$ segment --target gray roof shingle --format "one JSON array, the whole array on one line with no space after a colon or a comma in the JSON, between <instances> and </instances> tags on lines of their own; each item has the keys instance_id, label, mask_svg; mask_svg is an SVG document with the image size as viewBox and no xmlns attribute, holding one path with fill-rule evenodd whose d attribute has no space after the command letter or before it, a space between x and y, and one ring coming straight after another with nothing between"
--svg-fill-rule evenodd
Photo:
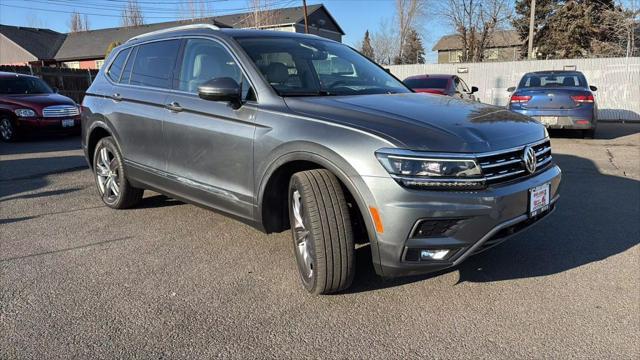
<instances>
[{"instance_id":1,"label":"gray roof shingle","mask_svg":"<svg viewBox=\"0 0 640 360\"><path fill-rule=\"evenodd\" d=\"M157 30L183 25L190 24L194 22L189 20L187 21L177 21L151 24L133 27L123 27L94 30L73 33L69 33L66 39L55 55L55 59L59 61L103 58L109 44L115 41L122 43L135 36ZM230 27L210 17L205 19L198 19L197 23L208 23L221 27Z\"/></svg>"},{"instance_id":2,"label":"gray roof shingle","mask_svg":"<svg viewBox=\"0 0 640 360\"><path fill-rule=\"evenodd\" d=\"M111 42L116 41L122 43L135 36L152 31L193 23L207 23L226 28L245 28L251 26L253 13L249 12L193 20L165 22L134 27L109 28L68 34L66 39L55 55L55 59L59 61L96 59L104 57L107 48ZM295 7L267 10L261 17L269 20L270 25L292 24L302 22L304 17L303 6ZM320 9L325 9L329 18L335 23L335 27L344 35L344 33L337 23L326 10L322 4L307 6L308 16Z\"/></svg>"},{"instance_id":3,"label":"gray roof shingle","mask_svg":"<svg viewBox=\"0 0 640 360\"><path fill-rule=\"evenodd\" d=\"M65 39L66 35L52 30L35 28L13 26L0 24L0 33L36 57L40 60L48 60L53 59L58 49Z\"/></svg>"}]
</instances>

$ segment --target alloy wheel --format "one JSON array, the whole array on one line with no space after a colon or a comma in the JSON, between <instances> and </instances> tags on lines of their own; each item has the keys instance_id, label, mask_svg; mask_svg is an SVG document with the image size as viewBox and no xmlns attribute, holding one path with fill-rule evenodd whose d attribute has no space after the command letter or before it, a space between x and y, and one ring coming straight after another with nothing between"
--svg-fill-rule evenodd
<instances>
[{"instance_id":1,"label":"alloy wheel","mask_svg":"<svg viewBox=\"0 0 640 360\"><path fill-rule=\"evenodd\" d=\"M13 136L13 126L11 123L10 119L6 118L4 118L0 120L0 134L4 140L10 140Z\"/></svg>"},{"instance_id":2,"label":"alloy wheel","mask_svg":"<svg viewBox=\"0 0 640 360\"><path fill-rule=\"evenodd\" d=\"M99 190L105 202L110 203L114 203L117 201L120 194L120 189L119 162L115 155L106 147L100 149L96 162L95 171L98 184Z\"/></svg>"},{"instance_id":3,"label":"alloy wheel","mask_svg":"<svg viewBox=\"0 0 640 360\"><path fill-rule=\"evenodd\" d=\"M313 275L314 268L313 251L313 241L308 230L307 230L303 220L304 209L303 206L301 196L298 190L293 190L291 203L294 220L294 236L296 252L296 255L302 274L305 279L310 279Z\"/></svg>"}]
</instances>

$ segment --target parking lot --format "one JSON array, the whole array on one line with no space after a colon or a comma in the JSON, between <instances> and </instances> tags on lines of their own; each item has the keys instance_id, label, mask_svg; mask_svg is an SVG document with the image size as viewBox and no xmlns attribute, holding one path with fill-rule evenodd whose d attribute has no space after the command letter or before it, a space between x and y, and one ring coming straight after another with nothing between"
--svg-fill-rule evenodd
<instances>
[{"instance_id":1,"label":"parking lot","mask_svg":"<svg viewBox=\"0 0 640 360\"><path fill-rule=\"evenodd\" d=\"M138 358L213 357L254 358L286 357L293 358L497 358L638 358L640 348L640 124L601 124L596 140L580 139L565 133L551 133L554 156L564 173L558 210L538 226L485 253L473 257L456 269L433 275L398 279L380 279L373 273L368 247L358 248L356 283L347 293L320 297L309 296L300 286L289 232L268 236L223 215L148 192L140 207L117 212L102 205L80 149L79 138L39 139L0 146L0 358Z\"/></svg>"}]
</instances>

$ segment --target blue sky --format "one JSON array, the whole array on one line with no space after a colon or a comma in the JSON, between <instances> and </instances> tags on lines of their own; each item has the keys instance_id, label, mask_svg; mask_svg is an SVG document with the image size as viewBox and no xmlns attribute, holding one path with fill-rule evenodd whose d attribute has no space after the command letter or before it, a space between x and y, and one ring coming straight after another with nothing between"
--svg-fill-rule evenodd
<instances>
[{"instance_id":1,"label":"blue sky","mask_svg":"<svg viewBox=\"0 0 640 360\"><path fill-rule=\"evenodd\" d=\"M75 10L88 14L91 29L95 29L119 26L119 15L123 6L127 0L0 0L0 23L9 25L46 27L61 32L68 31L69 13ZM308 4L324 3L346 33L343 42L352 45L361 40L366 30L375 31L383 19L392 19L395 0L308 0ZM147 23L176 20L179 16L180 3L186 0L137 0L143 10ZM448 27L428 17L425 21L425 25L420 31L423 38L428 62L435 62L435 54L430 51L433 45L441 36L452 32ZM195 0L209 2L213 15L222 15L247 10L247 0ZM280 7L297 6L302 5L302 0L269 0ZM628 6L635 0L623 0L624 4ZM438 0L431 0L430 4L435 4Z\"/></svg>"},{"instance_id":2,"label":"blue sky","mask_svg":"<svg viewBox=\"0 0 640 360\"><path fill-rule=\"evenodd\" d=\"M57 31L64 32L68 31L69 13L75 10L81 13L88 13L90 28L95 29L119 26L119 14L126 0L0 0L0 23L4 24L22 26L37 26L50 28ZM346 33L343 43L353 44L362 39L364 33L368 28L372 33L377 29L381 20L386 18L391 20L394 12L394 0L308 0L308 5L323 3L337 20ZM146 23L175 20L177 19L181 0L137 0L144 11ZM221 15L246 10L248 0L195 0L209 2L214 15ZM429 30L423 29L422 33L425 41L425 50L430 50L433 44L439 37L448 32L446 28L440 25L429 24ZM282 6L298 6L302 4L302 0L270 0L276 4ZM434 54L428 54L428 59L435 59Z\"/></svg>"}]
</instances>

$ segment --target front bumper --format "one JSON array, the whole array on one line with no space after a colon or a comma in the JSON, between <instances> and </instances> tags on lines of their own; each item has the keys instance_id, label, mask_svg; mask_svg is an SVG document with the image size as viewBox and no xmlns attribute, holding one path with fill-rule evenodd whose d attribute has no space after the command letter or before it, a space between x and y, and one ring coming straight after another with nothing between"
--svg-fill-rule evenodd
<instances>
[{"instance_id":1,"label":"front bumper","mask_svg":"<svg viewBox=\"0 0 640 360\"><path fill-rule=\"evenodd\" d=\"M382 233L376 233L376 239L373 263L378 274L389 277L422 274L441 270L457 265L473 254L498 244L512 235L532 225L552 212L559 197L558 190L561 178L561 170L555 165L542 173L507 184L495 185L481 191L434 191L412 190L401 187L392 178L372 177L363 177L376 201L384 229ZM550 187L550 205L549 210L534 217L529 217L529 189L548 183ZM446 259L424 261L414 256L421 249L450 249L451 253ZM435 224L432 228L440 229L425 236L415 230L422 221Z\"/></svg>"},{"instance_id":2,"label":"front bumper","mask_svg":"<svg viewBox=\"0 0 640 360\"><path fill-rule=\"evenodd\" d=\"M80 131L81 125L80 116L73 116L71 117L63 117L49 118L45 117L29 118L17 118L16 124L16 128L20 133L25 134L59 133L74 133ZM63 126L63 120L74 120L73 126Z\"/></svg>"}]
</instances>

